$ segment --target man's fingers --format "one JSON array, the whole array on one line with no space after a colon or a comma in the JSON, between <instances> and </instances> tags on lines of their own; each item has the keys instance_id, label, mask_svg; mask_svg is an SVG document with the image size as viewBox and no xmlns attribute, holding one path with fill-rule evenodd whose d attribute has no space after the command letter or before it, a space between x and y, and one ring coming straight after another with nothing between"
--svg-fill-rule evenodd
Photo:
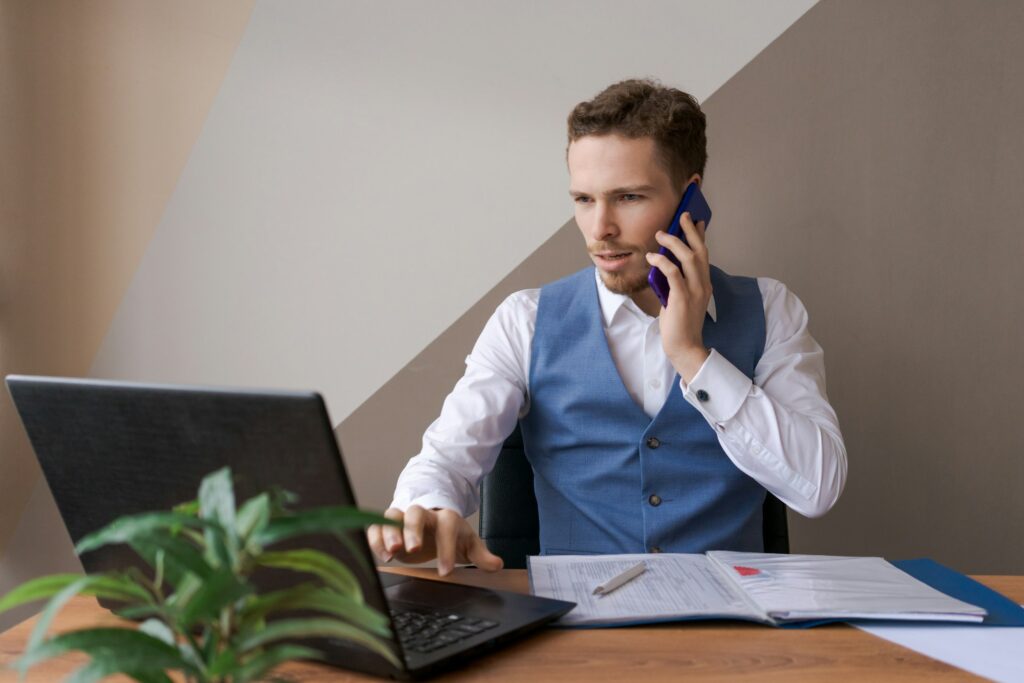
<instances>
[{"instance_id":1,"label":"man's fingers","mask_svg":"<svg viewBox=\"0 0 1024 683\"><path fill-rule=\"evenodd\" d=\"M380 562L389 562L392 555L385 550L381 525L370 525L367 530L367 539L371 550Z\"/></svg>"},{"instance_id":2,"label":"man's fingers","mask_svg":"<svg viewBox=\"0 0 1024 683\"><path fill-rule=\"evenodd\" d=\"M702 221L696 224L692 223L692 218L689 212L685 212L681 218L681 226L686 237L689 247L694 255L700 277L691 277L688 272L684 272L692 289L697 282L710 286L710 279L709 256L705 236L706 223ZM698 293L696 289L693 290Z\"/></svg>"},{"instance_id":3,"label":"man's fingers","mask_svg":"<svg viewBox=\"0 0 1024 683\"><path fill-rule=\"evenodd\" d=\"M646 255L649 264L659 269L663 274L669 283L670 291L682 292L686 287L681 271L668 257L658 253L651 252Z\"/></svg>"},{"instance_id":4,"label":"man's fingers","mask_svg":"<svg viewBox=\"0 0 1024 683\"><path fill-rule=\"evenodd\" d=\"M701 281L710 289L711 284L710 277L710 268L709 253L706 241L706 223L702 221L695 225L695 229L699 236L699 238L693 251L700 266L702 277Z\"/></svg>"},{"instance_id":5,"label":"man's fingers","mask_svg":"<svg viewBox=\"0 0 1024 683\"><path fill-rule=\"evenodd\" d=\"M421 549L423 541L425 524L429 515L425 509L418 505L412 505L406 510L403 536L406 553L415 553Z\"/></svg>"},{"instance_id":6,"label":"man's fingers","mask_svg":"<svg viewBox=\"0 0 1024 683\"><path fill-rule=\"evenodd\" d=\"M693 223L692 218L689 212L684 212L680 219L680 226L685 237L688 248L692 251L699 257L707 254L707 252L704 234L704 222L701 222L699 227Z\"/></svg>"},{"instance_id":7,"label":"man's fingers","mask_svg":"<svg viewBox=\"0 0 1024 683\"><path fill-rule=\"evenodd\" d=\"M403 549L403 541L401 528L388 525L381 525L382 529L383 545L387 553L392 556ZM390 508L383 513L386 518L400 522L403 521L404 515L402 511L396 508Z\"/></svg>"},{"instance_id":8,"label":"man's fingers","mask_svg":"<svg viewBox=\"0 0 1024 683\"><path fill-rule=\"evenodd\" d=\"M465 522L456 512L450 510L439 510L436 515L437 525L435 536L437 550L438 572L440 576L445 576L453 570L456 559L456 549L460 524Z\"/></svg>"},{"instance_id":9,"label":"man's fingers","mask_svg":"<svg viewBox=\"0 0 1024 683\"><path fill-rule=\"evenodd\" d=\"M503 568L503 560L499 557L490 552L485 543L476 533L471 531L472 535L467 559L479 568L488 571L497 571Z\"/></svg>"},{"instance_id":10,"label":"man's fingers","mask_svg":"<svg viewBox=\"0 0 1024 683\"><path fill-rule=\"evenodd\" d=\"M702 273L703 268L698 256L690 247L679 238L663 231L659 231L656 235L656 240L663 246L671 251L680 262L682 274L689 283L692 290L694 284L703 282L706 278ZM690 231L695 229L690 222ZM684 213L684 217L689 216Z\"/></svg>"}]
</instances>

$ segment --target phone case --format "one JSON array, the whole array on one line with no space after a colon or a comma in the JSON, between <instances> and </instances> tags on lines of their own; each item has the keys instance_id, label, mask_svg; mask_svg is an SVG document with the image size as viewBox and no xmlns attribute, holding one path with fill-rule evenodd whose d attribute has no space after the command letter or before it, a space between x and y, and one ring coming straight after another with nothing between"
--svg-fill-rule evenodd
<instances>
[{"instance_id":1,"label":"phone case","mask_svg":"<svg viewBox=\"0 0 1024 683\"><path fill-rule=\"evenodd\" d=\"M709 227L712 213L710 208L700 189L698 184L694 182L687 186L672 220L666 231L670 234L677 236L686 244L686 239L680 225L681 215L688 211L694 224L704 221L705 225L705 231ZM651 267L647 280L663 306L667 306L670 287L666 278L657 267ZM661 246L658 253L667 256L677 267L681 268L681 264L672 252Z\"/></svg>"}]
</instances>

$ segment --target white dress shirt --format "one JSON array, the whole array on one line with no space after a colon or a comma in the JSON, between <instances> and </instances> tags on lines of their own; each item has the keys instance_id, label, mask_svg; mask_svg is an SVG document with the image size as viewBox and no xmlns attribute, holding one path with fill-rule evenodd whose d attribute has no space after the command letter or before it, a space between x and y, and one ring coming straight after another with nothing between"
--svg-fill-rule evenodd
<instances>
[{"instance_id":1,"label":"white dress shirt","mask_svg":"<svg viewBox=\"0 0 1024 683\"><path fill-rule=\"evenodd\" d=\"M808 315L800 300L781 283L770 278L757 278L765 312L766 341L752 381L714 349L689 385L680 380L662 348L658 319L643 312L629 297L609 291L594 270L609 348L629 395L653 420L672 389L682 391L685 399L701 413L716 432L722 448L736 466L797 512L813 518L829 510L843 490L847 471L846 452L836 416L826 397L823 351L807 330ZM424 433L421 452L411 459L399 477L392 506L403 510L414 503L427 508L450 508L467 517L479 508L479 480L492 469L503 442L529 408L529 367L540 289L516 291L501 304L489 320L466 361L466 371L444 403L440 417ZM712 297L707 314L716 319L715 301ZM697 401L696 391L706 391L707 401Z\"/></svg>"}]
</instances>

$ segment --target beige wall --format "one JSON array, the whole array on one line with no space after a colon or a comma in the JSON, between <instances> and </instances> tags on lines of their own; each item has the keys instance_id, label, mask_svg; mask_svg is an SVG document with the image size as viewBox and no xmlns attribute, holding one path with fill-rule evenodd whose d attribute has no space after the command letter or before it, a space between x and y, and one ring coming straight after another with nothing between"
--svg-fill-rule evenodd
<instances>
[{"instance_id":1,"label":"beige wall","mask_svg":"<svg viewBox=\"0 0 1024 683\"><path fill-rule=\"evenodd\" d=\"M178 1L169 3L106 0L98 3L5 1L0 6L0 288L0 372L86 375L185 163L246 24L251 2ZM0 568L0 592L45 567L59 568L74 564L64 532L54 525L53 505L6 391L0 391Z\"/></svg>"}]
</instances>

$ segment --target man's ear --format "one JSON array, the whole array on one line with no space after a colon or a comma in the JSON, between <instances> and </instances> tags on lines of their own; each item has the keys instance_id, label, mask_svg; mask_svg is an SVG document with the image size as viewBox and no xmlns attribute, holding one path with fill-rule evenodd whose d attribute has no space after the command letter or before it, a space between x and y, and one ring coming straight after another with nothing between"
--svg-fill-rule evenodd
<instances>
[{"instance_id":1,"label":"man's ear","mask_svg":"<svg viewBox=\"0 0 1024 683\"><path fill-rule=\"evenodd\" d=\"M700 187L702 183L702 178L700 174L695 173L685 182L683 189L685 192L685 187L691 183L696 182Z\"/></svg>"}]
</instances>

